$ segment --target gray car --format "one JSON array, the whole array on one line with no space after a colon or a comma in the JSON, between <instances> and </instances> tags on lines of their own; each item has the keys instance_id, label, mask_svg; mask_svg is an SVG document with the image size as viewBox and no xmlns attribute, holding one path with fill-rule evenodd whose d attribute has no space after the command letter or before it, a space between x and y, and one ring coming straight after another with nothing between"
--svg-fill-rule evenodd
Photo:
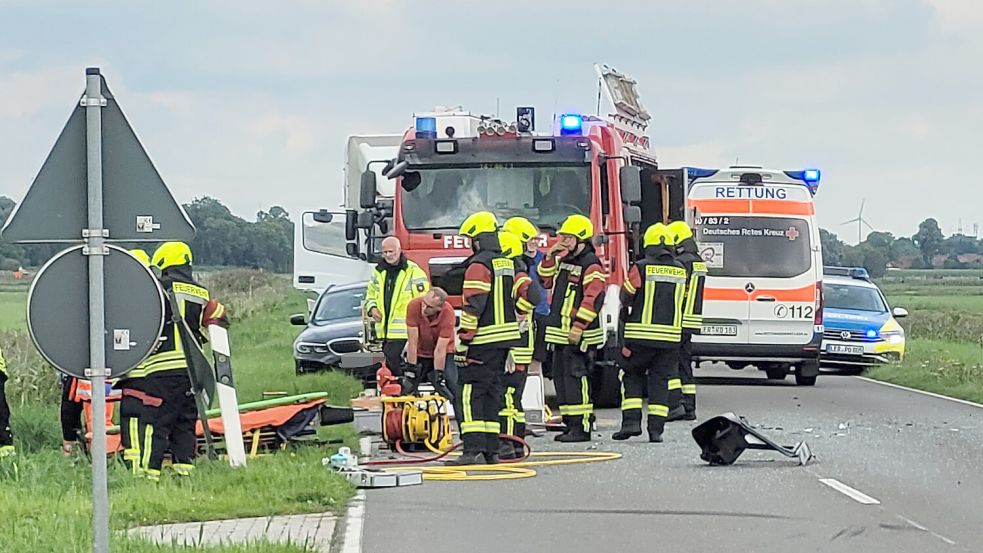
<instances>
[{"instance_id":1,"label":"gray car","mask_svg":"<svg viewBox=\"0 0 983 553\"><path fill-rule=\"evenodd\" d=\"M330 286L320 296L312 309L310 321L302 314L293 315L290 319L291 324L306 327L297 338L293 345L296 373L300 374L322 370L339 368L342 354L359 351L363 326L361 314L361 307L367 286L366 281L351 284Z\"/></svg>"}]
</instances>

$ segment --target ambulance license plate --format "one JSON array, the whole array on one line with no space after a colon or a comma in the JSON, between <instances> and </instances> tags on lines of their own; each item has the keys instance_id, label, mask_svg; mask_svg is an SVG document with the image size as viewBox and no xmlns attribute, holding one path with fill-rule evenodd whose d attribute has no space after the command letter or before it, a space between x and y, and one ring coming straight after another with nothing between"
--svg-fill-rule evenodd
<instances>
[{"instance_id":1,"label":"ambulance license plate","mask_svg":"<svg viewBox=\"0 0 983 553\"><path fill-rule=\"evenodd\" d=\"M836 344L827 344L826 351L831 354L861 355L864 353L863 346L844 345Z\"/></svg>"},{"instance_id":2,"label":"ambulance license plate","mask_svg":"<svg viewBox=\"0 0 983 553\"><path fill-rule=\"evenodd\" d=\"M703 325L701 331L701 335L720 336L737 336L737 325Z\"/></svg>"}]
</instances>

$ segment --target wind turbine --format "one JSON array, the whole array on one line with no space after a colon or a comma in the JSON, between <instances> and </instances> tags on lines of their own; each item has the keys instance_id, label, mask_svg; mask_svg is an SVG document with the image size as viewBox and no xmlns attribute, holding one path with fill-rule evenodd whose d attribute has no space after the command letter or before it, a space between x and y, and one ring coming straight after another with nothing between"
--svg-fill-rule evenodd
<instances>
[{"instance_id":1,"label":"wind turbine","mask_svg":"<svg viewBox=\"0 0 983 553\"><path fill-rule=\"evenodd\" d=\"M857 223L858 227L858 244L862 242L863 225L865 225L871 230L875 230L863 217L863 212L865 203L865 199L862 199L859 210L858 217L845 221L840 225L844 225L852 223Z\"/></svg>"}]
</instances>

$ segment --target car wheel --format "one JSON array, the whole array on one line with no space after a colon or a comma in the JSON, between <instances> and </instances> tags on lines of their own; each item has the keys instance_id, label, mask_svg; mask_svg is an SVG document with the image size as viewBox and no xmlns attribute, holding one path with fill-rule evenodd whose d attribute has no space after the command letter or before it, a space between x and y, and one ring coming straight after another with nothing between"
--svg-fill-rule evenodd
<instances>
[{"instance_id":1,"label":"car wheel","mask_svg":"<svg viewBox=\"0 0 983 553\"><path fill-rule=\"evenodd\" d=\"M814 386L818 377L819 371L819 365L818 361L810 361L797 366L795 370L795 376L796 384L800 386Z\"/></svg>"},{"instance_id":2,"label":"car wheel","mask_svg":"<svg viewBox=\"0 0 983 553\"><path fill-rule=\"evenodd\" d=\"M767 378L771 380L784 380L788 374L789 370L789 366L785 364L771 364L763 367L763 369L766 373Z\"/></svg>"}]
</instances>

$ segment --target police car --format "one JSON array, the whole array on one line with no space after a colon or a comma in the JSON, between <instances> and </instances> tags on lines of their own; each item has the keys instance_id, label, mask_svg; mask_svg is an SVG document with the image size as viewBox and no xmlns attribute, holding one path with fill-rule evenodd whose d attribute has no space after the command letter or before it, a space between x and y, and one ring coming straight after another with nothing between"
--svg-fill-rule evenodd
<instances>
[{"instance_id":1,"label":"police car","mask_svg":"<svg viewBox=\"0 0 983 553\"><path fill-rule=\"evenodd\" d=\"M823 284L824 300L824 330L821 354L821 360L824 366L837 366L847 368L861 369L866 366L900 361L904 357L905 333L897 319L908 316L908 312L902 308L890 309L885 298L877 286L870 281L867 271L862 268L825 267Z\"/></svg>"}]
</instances>

